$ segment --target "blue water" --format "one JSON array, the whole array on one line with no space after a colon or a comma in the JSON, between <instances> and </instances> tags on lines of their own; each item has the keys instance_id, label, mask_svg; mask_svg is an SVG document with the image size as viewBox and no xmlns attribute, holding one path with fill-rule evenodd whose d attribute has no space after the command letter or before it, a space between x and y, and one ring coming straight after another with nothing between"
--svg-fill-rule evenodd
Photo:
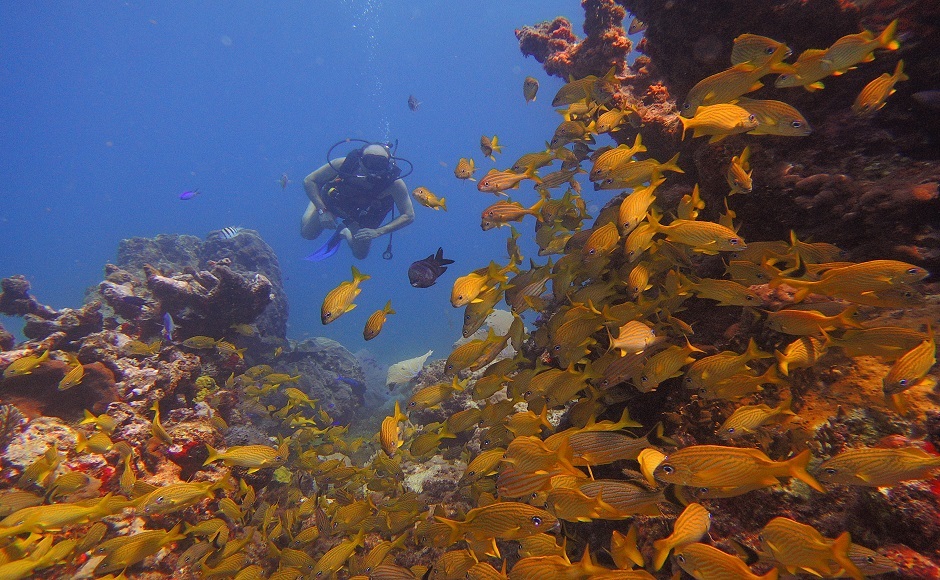
<instances>
[{"instance_id":1,"label":"blue water","mask_svg":"<svg viewBox=\"0 0 940 580\"><path fill-rule=\"evenodd\" d=\"M453 279L494 259L505 263L507 229L484 232L479 228L480 211L496 199L452 175L458 157L473 157L484 174L490 167L506 168L523 153L542 149L560 119L549 104L562 79L548 78L536 61L521 56L513 29L564 14L579 33L584 13L576 0L517 3L348 0L315 2L108 3L60 2L9 2L0 13L0 200L0 276L26 274L38 299L56 308L80 306L86 289L100 281L122 238L176 232L204 237L211 230L238 225L258 230L279 256L290 304L289 337L328 336L356 351L365 347L387 363L433 350L443 357L460 334L462 311L448 304ZM301 259L325 242L326 234L313 243L299 237L299 222L307 200L300 183L305 175L325 162L328 146L345 137L399 140L398 154L414 162L415 172L405 180L410 190L421 184L449 201L447 213L416 206L416 223L394 234L394 260L380 258L388 238L377 239L367 260L356 262L346 247L327 261L315 264ZM319 321L320 305L325 293L349 276L352 263L371 276L357 300L358 308L325 328ZM409 264L440 247L456 262L433 289L410 288L406 274ZM379 337L367 343L360 336L365 319L390 298L396 311ZM496 164L482 157L478 144L483 133L497 134L506 147ZM528 74L542 83L537 101L525 104L520 87ZM197 188L203 193L190 201L178 200L179 192ZM532 204L538 197L527 185L518 200ZM415 113L406 106L409 93L423 103ZM284 192L277 182L283 172L293 181ZM22 322L4 318L7 329L18 330ZM531 222L524 224L524 236L532 237ZM524 253L536 255L530 240Z\"/></svg>"}]
</instances>

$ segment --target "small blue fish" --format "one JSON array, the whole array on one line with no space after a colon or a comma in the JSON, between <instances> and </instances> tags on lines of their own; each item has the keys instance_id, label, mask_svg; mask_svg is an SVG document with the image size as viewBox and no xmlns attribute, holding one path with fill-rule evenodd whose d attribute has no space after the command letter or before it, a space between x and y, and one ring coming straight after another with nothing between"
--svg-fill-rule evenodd
<instances>
[{"instance_id":1,"label":"small blue fish","mask_svg":"<svg viewBox=\"0 0 940 580\"><path fill-rule=\"evenodd\" d=\"M185 191L179 195L179 200L188 200L193 198L199 194L199 188L191 191Z\"/></svg>"},{"instance_id":2,"label":"small blue fish","mask_svg":"<svg viewBox=\"0 0 940 580\"><path fill-rule=\"evenodd\" d=\"M164 339L168 341L173 341L172 337L174 329L174 323L169 313L164 313L163 318L163 326L162 335Z\"/></svg>"},{"instance_id":3,"label":"small blue fish","mask_svg":"<svg viewBox=\"0 0 940 580\"><path fill-rule=\"evenodd\" d=\"M337 376L335 380L343 382L349 385L355 389L360 389L358 390L364 391L366 387L362 382L356 379L351 378L342 376Z\"/></svg>"},{"instance_id":4,"label":"small blue fish","mask_svg":"<svg viewBox=\"0 0 940 580\"><path fill-rule=\"evenodd\" d=\"M410 110L413 111L417 111L421 103L417 99L414 95L409 95L407 103Z\"/></svg>"}]
</instances>

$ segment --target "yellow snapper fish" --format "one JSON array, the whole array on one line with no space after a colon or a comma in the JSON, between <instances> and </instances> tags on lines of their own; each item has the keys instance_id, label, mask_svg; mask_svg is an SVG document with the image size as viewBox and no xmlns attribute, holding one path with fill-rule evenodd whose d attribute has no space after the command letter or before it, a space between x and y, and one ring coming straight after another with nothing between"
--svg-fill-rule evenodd
<instances>
[{"instance_id":1,"label":"yellow snapper fish","mask_svg":"<svg viewBox=\"0 0 940 580\"><path fill-rule=\"evenodd\" d=\"M528 75L524 80L523 85L523 95L527 103L536 100L536 96L539 88L539 84L538 80Z\"/></svg>"},{"instance_id":2,"label":"yellow snapper fish","mask_svg":"<svg viewBox=\"0 0 940 580\"><path fill-rule=\"evenodd\" d=\"M832 345L840 347L845 355L852 358L860 356L874 356L886 361L895 361L903 355L927 339L927 334L909 328L888 326L848 330L841 337L829 339Z\"/></svg>"},{"instance_id":3,"label":"yellow snapper fish","mask_svg":"<svg viewBox=\"0 0 940 580\"><path fill-rule=\"evenodd\" d=\"M690 289L700 298L718 301L717 306L758 306L761 302L760 295L746 286L734 281L708 278L704 278L690 285Z\"/></svg>"},{"instance_id":4,"label":"yellow snapper fish","mask_svg":"<svg viewBox=\"0 0 940 580\"><path fill-rule=\"evenodd\" d=\"M329 550L319 559L311 572L310 576L314 578L321 579L329 578L339 570L349 559L355 551L357 547L364 545L363 539L366 531L363 527L354 537L345 539Z\"/></svg>"},{"instance_id":5,"label":"yellow snapper fish","mask_svg":"<svg viewBox=\"0 0 940 580\"><path fill-rule=\"evenodd\" d=\"M620 166L607 177L595 183L595 190L622 189L639 187L645 183L651 184L656 182L662 178L663 172L668 171L679 173L685 173L677 164L679 153L676 153L673 157L664 163L651 159L639 161L630 161Z\"/></svg>"},{"instance_id":6,"label":"yellow snapper fish","mask_svg":"<svg viewBox=\"0 0 940 580\"><path fill-rule=\"evenodd\" d=\"M676 550L675 559L681 568L697 580L777 580L779 573L776 568L761 576L754 574L744 561L737 557L722 551L712 546L700 543L690 543Z\"/></svg>"},{"instance_id":7,"label":"yellow snapper fish","mask_svg":"<svg viewBox=\"0 0 940 580\"><path fill-rule=\"evenodd\" d=\"M350 311L357 306L352 302L361 291L359 286L362 282L371 278L371 276L360 273L356 266L351 266L353 279L350 281L343 281L326 295L321 307L321 322L325 325L334 321L344 314Z\"/></svg>"},{"instance_id":8,"label":"yellow snapper fish","mask_svg":"<svg viewBox=\"0 0 940 580\"><path fill-rule=\"evenodd\" d=\"M905 284L913 284L927 277L929 273L925 269L908 263L892 260L874 260L826 270L816 281L799 280L783 277L776 277L769 282L772 288L783 282L797 290L792 300L799 302L811 292L834 297L857 295L876 292Z\"/></svg>"},{"instance_id":9,"label":"yellow snapper fish","mask_svg":"<svg viewBox=\"0 0 940 580\"><path fill-rule=\"evenodd\" d=\"M784 421L795 415L790 407L792 401L791 397L786 397L777 407L772 408L765 404L743 406L736 409L721 426L718 431L719 436L725 439L733 440L754 432L760 427L773 421Z\"/></svg>"},{"instance_id":10,"label":"yellow snapper fish","mask_svg":"<svg viewBox=\"0 0 940 580\"><path fill-rule=\"evenodd\" d=\"M704 106L699 107L694 117L688 118L683 116L679 117L682 127L682 138L683 140L688 129L693 129L693 138L704 136L711 136L708 143L714 143L723 139L727 136L747 132L758 128L759 124L756 116L738 105L725 103Z\"/></svg>"},{"instance_id":11,"label":"yellow snapper fish","mask_svg":"<svg viewBox=\"0 0 940 580\"><path fill-rule=\"evenodd\" d=\"M654 355L644 362L642 369L635 377L633 381L635 387L642 392L649 392L657 388L663 381L681 375L681 369L695 361L691 354L704 352L693 346L686 340L685 346L674 345Z\"/></svg>"},{"instance_id":12,"label":"yellow snapper fish","mask_svg":"<svg viewBox=\"0 0 940 580\"><path fill-rule=\"evenodd\" d=\"M165 514L174 512L199 502L203 498L212 497L214 491L221 489L232 490L234 486L229 478L223 478L216 482L181 483L162 486L136 500L136 505L139 513L148 515Z\"/></svg>"},{"instance_id":13,"label":"yellow snapper fish","mask_svg":"<svg viewBox=\"0 0 940 580\"><path fill-rule=\"evenodd\" d=\"M367 341L376 337L381 331L388 315L397 313L391 307L391 301L389 300L383 308L375 312L368 318L363 331L363 338Z\"/></svg>"},{"instance_id":14,"label":"yellow snapper fish","mask_svg":"<svg viewBox=\"0 0 940 580\"><path fill-rule=\"evenodd\" d=\"M453 286L451 296L451 303L455 308L468 304L482 301L480 295L494 287L499 283L504 283L508 281L508 274L518 272L515 262L511 262L502 268L494 262L490 262L489 266L474 271L469 274L456 279Z\"/></svg>"},{"instance_id":15,"label":"yellow snapper fish","mask_svg":"<svg viewBox=\"0 0 940 580\"><path fill-rule=\"evenodd\" d=\"M710 445L693 445L672 453L655 469L654 476L660 481L688 486L703 487L738 487L751 484L776 485L778 477L796 477L817 491L824 492L824 488L805 470L812 456L808 449L786 461L772 461L762 452L756 449L729 447Z\"/></svg>"},{"instance_id":16,"label":"yellow snapper fish","mask_svg":"<svg viewBox=\"0 0 940 580\"><path fill-rule=\"evenodd\" d=\"M809 368L815 365L818 360L824 355L828 348L829 343L812 337L802 337L790 343L783 351L775 351L774 355L778 363L779 372L784 376L789 376L789 369Z\"/></svg>"},{"instance_id":17,"label":"yellow snapper fish","mask_svg":"<svg viewBox=\"0 0 940 580\"><path fill-rule=\"evenodd\" d=\"M123 542L108 553L95 569L95 573L102 574L125 569L151 555L157 553L160 549L169 544L187 538L180 531L181 524L177 524L174 528L166 532L159 530L154 534L143 532L130 536L125 537Z\"/></svg>"},{"instance_id":18,"label":"yellow snapper fish","mask_svg":"<svg viewBox=\"0 0 940 580\"><path fill-rule=\"evenodd\" d=\"M524 154L510 167L511 172L524 173L530 169L534 170L551 164L556 158L556 153L550 147L544 151Z\"/></svg>"},{"instance_id":19,"label":"yellow snapper fish","mask_svg":"<svg viewBox=\"0 0 940 580\"><path fill-rule=\"evenodd\" d=\"M564 120L556 129L549 143L549 147L556 150L570 143L578 141L586 141L590 143L594 142L593 134L595 131L595 121L590 121L586 126L582 121L574 120Z\"/></svg>"},{"instance_id":20,"label":"yellow snapper fish","mask_svg":"<svg viewBox=\"0 0 940 580\"><path fill-rule=\"evenodd\" d=\"M553 528L558 520L549 512L524 503L502 501L469 510L463 521L456 521L437 516L434 518L439 522L446 524L450 530L449 544L455 543L465 536L478 540L503 539L518 539L537 534Z\"/></svg>"},{"instance_id":21,"label":"yellow snapper fish","mask_svg":"<svg viewBox=\"0 0 940 580\"><path fill-rule=\"evenodd\" d=\"M29 374L49 358L49 351L48 349L40 355L28 355L18 359L13 362L4 370L3 377L6 378L16 376Z\"/></svg>"},{"instance_id":22,"label":"yellow snapper fish","mask_svg":"<svg viewBox=\"0 0 940 580\"><path fill-rule=\"evenodd\" d=\"M60 381L58 385L58 390L63 391L71 388L80 384L84 376L84 367L80 363L71 368Z\"/></svg>"},{"instance_id":23,"label":"yellow snapper fish","mask_svg":"<svg viewBox=\"0 0 940 580\"><path fill-rule=\"evenodd\" d=\"M537 221L542 221L540 210L545 200L541 199L532 206L528 208L519 203L506 200L500 200L483 210L481 217L481 229L485 231L506 225L514 221L522 221L526 215L531 215L535 217Z\"/></svg>"},{"instance_id":24,"label":"yellow snapper fish","mask_svg":"<svg viewBox=\"0 0 940 580\"><path fill-rule=\"evenodd\" d=\"M872 114L885 106L887 98L896 92L895 86L897 82L908 80L908 76L903 73L903 60L899 60L893 74L884 73L866 85L856 99L852 107L854 113L861 116Z\"/></svg>"},{"instance_id":25,"label":"yellow snapper fish","mask_svg":"<svg viewBox=\"0 0 940 580\"><path fill-rule=\"evenodd\" d=\"M626 323L619 328L617 338L613 337L608 330L610 345L610 349L618 349L622 357L628 354L637 354L641 353L659 338L655 330L647 324L641 321L634 320Z\"/></svg>"},{"instance_id":26,"label":"yellow snapper fish","mask_svg":"<svg viewBox=\"0 0 940 580\"><path fill-rule=\"evenodd\" d=\"M615 148L606 151L595 158L588 177L592 181L597 181L610 176L619 168L627 164L632 158L637 153L645 152L647 149L642 144L641 134L638 134L632 146L622 144Z\"/></svg>"},{"instance_id":27,"label":"yellow snapper fish","mask_svg":"<svg viewBox=\"0 0 940 580\"><path fill-rule=\"evenodd\" d=\"M442 197L438 198L435 194L423 186L420 186L415 188L412 192L413 197L423 206L431 209L438 210L442 209L445 211L447 210L446 203L446 198Z\"/></svg>"},{"instance_id":28,"label":"yellow snapper fish","mask_svg":"<svg viewBox=\"0 0 940 580\"><path fill-rule=\"evenodd\" d=\"M406 408L411 411L437 407L442 402L450 398L454 393L461 392L467 383L458 381L455 375L450 383L439 383L425 387L413 394L409 399Z\"/></svg>"},{"instance_id":29,"label":"yellow snapper fish","mask_svg":"<svg viewBox=\"0 0 940 580\"><path fill-rule=\"evenodd\" d=\"M112 494L108 494L95 504L89 505L84 505L73 503L60 503L48 505L41 505L23 508L0 520L0 539L12 537L26 532L41 533L60 531L65 526L98 520L113 513Z\"/></svg>"},{"instance_id":30,"label":"yellow snapper fish","mask_svg":"<svg viewBox=\"0 0 940 580\"><path fill-rule=\"evenodd\" d=\"M206 336L193 336L183 341L181 344L189 348L198 349L208 349L216 347L216 341L214 338Z\"/></svg>"},{"instance_id":31,"label":"yellow snapper fish","mask_svg":"<svg viewBox=\"0 0 940 580\"><path fill-rule=\"evenodd\" d=\"M634 17L631 22L628 29L628 34L636 34L644 31L647 29L647 25L637 17Z\"/></svg>"},{"instance_id":32,"label":"yellow snapper fish","mask_svg":"<svg viewBox=\"0 0 940 580\"><path fill-rule=\"evenodd\" d=\"M692 543L699 542L709 531L711 524L711 514L699 503L689 503L673 523L673 531L668 537L654 541L653 545L655 552L653 563L653 570L658 571L662 567L672 550Z\"/></svg>"},{"instance_id":33,"label":"yellow snapper fish","mask_svg":"<svg viewBox=\"0 0 940 580\"><path fill-rule=\"evenodd\" d=\"M621 126L625 121L629 120L632 125L636 126L640 124L641 120L637 112L631 108L624 110L614 108L600 115L597 119L595 125L595 130L598 134L615 132L620 130Z\"/></svg>"},{"instance_id":34,"label":"yellow snapper fish","mask_svg":"<svg viewBox=\"0 0 940 580\"><path fill-rule=\"evenodd\" d=\"M216 461L221 461L230 467L242 467L247 468L249 474L265 468L278 467L284 464L289 453L288 442L283 442L278 449L265 445L232 446L221 452L206 444L208 457L203 464L204 466Z\"/></svg>"},{"instance_id":35,"label":"yellow snapper fish","mask_svg":"<svg viewBox=\"0 0 940 580\"><path fill-rule=\"evenodd\" d=\"M618 245L620 238L620 234L616 223L611 221L593 229L582 248L582 260L586 262L607 255Z\"/></svg>"},{"instance_id":36,"label":"yellow snapper fish","mask_svg":"<svg viewBox=\"0 0 940 580\"><path fill-rule=\"evenodd\" d=\"M876 37L868 30L855 34L846 35L834 42L825 52L825 59L829 61L831 69L839 73L845 72L859 63L874 61L873 51L880 49L897 50L900 45L896 38L898 20L894 20Z\"/></svg>"},{"instance_id":37,"label":"yellow snapper fish","mask_svg":"<svg viewBox=\"0 0 940 580\"><path fill-rule=\"evenodd\" d=\"M746 33L734 38L730 60L732 65L747 64L757 67L762 67L768 64L771 59L775 57L776 52L784 44L768 37ZM789 57L792 52L789 48L785 49L783 58Z\"/></svg>"},{"instance_id":38,"label":"yellow snapper fish","mask_svg":"<svg viewBox=\"0 0 940 580\"><path fill-rule=\"evenodd\" d=\"M506 195L504 191L510 189L517 189L522 181L526 179L531 179L537 183L541 183L540 179L536 174L534 169L529 169L522 173L517 173L510 170L502 170L492 169L478 182L477 189L482 192L493 193L497 195Z\"/></svg>"},{"instance_id":39,"label":"yellow snapper fish","mask_svg":"<svg viewBox=\"0 0 940 580\"><path fill-rule=\"evenodd\" d=\"M621 229L621 235L629 235L646 217L650 207L656 200L655 191L665 180L663 177L652 181L647 187L639 188L635 188L631 194L627 195L621 203L619 209L617 222Z\"/></svg>"},{"instance_id":40,"label":"yellow snapper fish","mask_svg":"<svg viewBox=\"0 0 940 580\"><path fill-rule=\"evenodd\" d=\"M680 113L682 117L690 118L698 114L698 109L703 106L729 103L744 94L758 89L763 86L759 79L770 72L778 72L789 70L791 66L782 64L783 59L789 54L789 48L781 43L760 67L749 63L736 64L725 70L705 78L692 87L680 108Z\"/></svg>"},{"instance_id":41,"label":"yellow snapper fish","mask_svg":"<svg viewBox=\"0 0 940 580\"><path fill-rule=\"evenodd\" d=\"M589 75L581 79L572 79L558 90L552 101L552 106L557 107L591 100L602 103L609 99L619 86L619 81L616 76L615 66L611 68L605 76L600 78L593 75Z\"/></svg>"},{"instance_id":42,"label":"yellow snapper fish","mask_svg":"<svg viewBox=\"0 0 940 580\"><path fill-rule=\"evenodd\" d=\"M855 319L858 309L854 306L850 306L838 314L827 316L820 312L813 310L787 309L777 311L768 314L766 325L773 330L786 334L802 336L813 335L818 335L832 330L846 328L863 328Z\"/></svg>"},{"instance_id":43,"label":"yellow snapper fish","mask_svg":"<svg viewBox=\"0 0 940 580\"><path fill-rule=\"evenodd\" d=\"M666 239L675 242L692 247L694 251L707 254L714 254L721 251L737 251L748 248L744 240L733 231L726 227L716 223L691 220L676 219L666 226L661 225L656 217L650 214L649 221L652 226L657 232L666 234Z\"/></svg>"},{"instance_id":44,"label":"yellow snapper fish","mask_svg":"<svg viewBox=\"0 0 940 580\"><path fill-rule=\"evenodd\" d=\"M824 88L824 84L820 80L835 72L832 61L827 54L826 49L806 49L793 64L794 71L781 74L776 79L774 84L776 88L797 87L801 86L808 91L813 92Z\"/></svg>"},{"instance_id":45,"label":"yellow snapper fish","mask_svg":"<svg viewBox=\"0 0 940 580\"><path fill-rule=\"evenodd\" d=\"M476 181L473 177L473 175L476 170L474 159L460 158L455 168L454 173L458 179Z\"/></svg>"},{"instance_id":46,"label":"yellow snapper fish","mask_svg":"<svg viewBox=\"0 0 940 580\"><path fill-rule=\"evenodd\" d=\"M739 193L750 193L753 186L752 178L753 172L750 167L749 161L750 153L750 149L747 145L740 154L732 157L726 176L726 180L731 189L728 195L733 195Z\"/></svg>"},{"instance_id":47,"label":"yellow snapper fish","mask_svg":"<svg viewBox=\"0 0 940 580\"><path fill-rule=\"evenodd\" d=\"M687 371L683 383L687 388L701 391L723 380L731 377L748 369L747 364L758 358L767 358L771 355L760 350L752 337L745 352L740 354L733 351L724 351L695 361Z\"/></svg>"},{"instance_id":48,"label":"yellow snapper fish","mask_svg":"<svg viewBox=\"0 0 940 580\"><path fill-rule=\"evenodd\" d=\"M493 161L495 161L494 153L502 153L502 146L498 143L498 138L495 134L491 139L485 135L482 135L480 139L480 147L484 156L489 158Z\"/></svg>"},{"instance_id":49,"label":"yellow snapper fish","mask_svg":"<svg viewBox=\"0 0 940 580\"><path fill-rule=\"evenodd\" d=\"M784 517L778 517L771 520L761 531L760 538L762 546L783 569L792 574L803 571L816 575L826 574L830 570L829 563L830 559L836 561L848 575L857 580L865 578L848 556L848 550L851 544L851 537L847 531L834 540L823 537L815 528Z\"/></svg>"},{"instance_id":50,"label":"yellow snapper fish","mask_svg":"<svg viewBox=\"0 0 940 580\"><path fill-rule=\"evenodd\" d=\"M759 100L742 97L733 103L754 115L758 123L757 127L746 133L754 135L769 135L799 137L806 136L812 133L812 127L799 111L790 105L781 101L773 100Z\"/></svg>"},{"instance_id":51,"label":"yellow snapper fish","mask_svg":"<svg viewBox=\"0 0 940 580\"><path fill-rule=\"evenodd\" d=\"M892 487L903 481L927 479L940 468L940 456L931 454L918 447L904 448L859 448L847 450L823 462L816 471L816 476L819 481L825 483L871 487Z\"/></svg>"}]
</instances>

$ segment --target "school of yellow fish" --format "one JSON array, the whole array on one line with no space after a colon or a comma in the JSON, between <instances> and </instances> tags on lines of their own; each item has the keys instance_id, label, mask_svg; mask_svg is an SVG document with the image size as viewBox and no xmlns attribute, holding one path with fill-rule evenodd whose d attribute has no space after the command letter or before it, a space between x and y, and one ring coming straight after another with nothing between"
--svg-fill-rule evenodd
<instances>
[{"instance_id":1,"label":"school of yellow fish","mask_svg":"<svg viewBox=\"0 0 940 580\"><path fill-rule=\"evenodd\" d=\"M940 471L940 458L917 447L850 449L818 464L808 448L775 459L754 446L759 432L794 418L791 373L813 366L828 350L839 349L848 357L871 356L891 366L883 378L884 401L899 413L905 412L905 391L931 385L937 349L933 330L865 325L858 307L909 308L924 303L917 284L929 274L920 267L896 261L845 262L837 246L798 240L744 242L728 206L718 223L697 219L705 205L695 188L674 207L663 207L655 194L678 161L634 160L644 149L637 115L611 105L618 82L612 73L566 83L552 102L565 115L546 150L523 155L507 170L492 170L478 181L478 191L506 196L527 181L534 183L533 204L500 199L482 213L483 231L509 225L508 263L491 262L455 280L450 302L465 309L463 337L474 335L502 300L515 318L507 332L470 340L453 349L444 363L444 381L417 390L383 420L376 438L350 438L322 406L292 385L300 378L261 364L205 384L204 401L215 410L219 389L240 393L244 409L280 422L271 444L207 448L204 466L190 481L156 487L145 482L154 455L177 443L161 419L159 400L150 406L151 439L145 451L111 437L120 426L110 415L87 412L79 427L77 452L103 454L118 475L106 482L62 466L67 458L53 447L26 468L14 486L0 491L0 579L25 578L50 567L82 565L90 577L127 578L158 553L170 558L177 577L275 579L346 577L392 579L653 578L669 559L695 579L776 578L780 573L859 578L892 570L894 563L843 534L829 539L805 523L778 516L765 523L757 546L742 545L734 555L702 542L711 527L708 499L740 496L789 480L795 494L824 494L830 485L884 487L930 477ZM729 69L695 85L680 109L683 130L718 139L737 133L802 136L810 127L800 114L783 102L742 99L766 74L779 73L776 85L821 89L821 79L872 59L874 50L897 48L894 23L877 37L867 32L842 38L826 50L806 51L791 65L785 44L752 34L736 39ZM752 339L743 351L703 352L682 312L687 300L709 300L719 307L760 309L762 300L753 285L791 288L795 304L763 315L765 328L790 337L780 350L762 350ZM658 425L641 425L629 417L630 400L667 387L707 400L725 400L728 414L710 443L679 447ZM403 488L403 465L437 454L448 440L464 440L473 435L460 452L463 475L455 492L470 509L426 504L418 493ZM321 321L327 325L351 310L367 276L353 267L352 276L324 298ZM575 176L585 172L597 190L633 190L590 219ZM670 518L673 532L655 540L652 558L638 550L638 529L629 521L640 516ZM873 115L904 75L901 63L894 74L865 89L854 109ZM567 525L598 520L625 521L603 546L580 541ZM727 167L729 194L747 194L753 188L747 147ZM467 398L466 408L437 423L415 425L408 414L444 405L456 397ZM524 263L515 226L531 218L543 264ZM192 337L182 347L243 357L244 350L223 339ZM700 278L692 263L716 254L725 262L727 279ZM51 356L46 350L15 361L3 376L31 373ZM599 133L636 130L635 144L592 148ZM55 353L71 365L59 389L80 384L83 366L70 353ZM164 343L134 341L125 347L128 356L157 357ZM370 317L362 334L375 339L392 310L390 302ZM429 547L430 565L400 566L396 556ZM445 200L420 187L414 194L421 204L446 210ZM458 162L455 177L472 180L476 163L467 157ZM480 150L493 160L505 145L484 135ZM521 315L541 312L545 322L529 333ZM539 83L529 76L522 87L526 102L534 101ZM614 465L627 468L623 477L594 477ZM229 426L214 410L210 424L223 435ZM130 527L114 525L132 514L138 523ZM756 562L770 570L760 577L750 566ZM512 358L498 358L508 345L518 353ZM802 303L811 294L830 301ZM560 170L537 174L558 161ZM619 420L600 420L609 409ZM557 427L563 410L568 428ZM768 393L744 405L738 400ZM521 353L542 353L533 361Z\"/></svg>"}]
</instances>

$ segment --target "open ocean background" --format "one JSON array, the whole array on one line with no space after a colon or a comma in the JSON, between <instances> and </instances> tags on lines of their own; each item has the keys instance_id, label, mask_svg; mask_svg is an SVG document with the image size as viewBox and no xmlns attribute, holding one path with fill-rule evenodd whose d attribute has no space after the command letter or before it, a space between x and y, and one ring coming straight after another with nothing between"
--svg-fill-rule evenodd
<instances>
[{"instance_id":1,"label":"open ocean background","mask_svg":"<svg viewBox=\"0 0 940 580\"><path fill-rule=\"evenodd\" d=\"M346 0L262 3L246 1L179 3L119 2L8 2L0 12L0 245L0 276L26 274L39 301L56 308L81 306L86 289L99 283L122 238L180 233L200 236L229 225L256 229L279 257L290 306L289 339L326 335L355 352L366 347L380 362L391 363L435 349L434 358L445 356L460 333L463 310L449 306L453 279L494 259L505 264L507 228L482 232L480 211L497 199L454 177L453 169L459 157L474 157L481 176L492 167L505 169L524 153L543 149L560 119L549 103L563 80L547 77L535 60L521 56L513 29L564 15L580 35L584 14L577 0L529 2L439 2ZM421 184L448 201L447 213L416 206L416 223L394 234L394 259L381 259L388 237L376 239L368 259L355 262L346 246L326 262L312 263L302 259L326 241L327 233L313 243L299 236L300 217L307 204L301 179L326 161L327 148L345 137L399 141L398 155L410 160L416 169L405 181L410 191ZM354 311L325 328L318 319L323 296L349 275L352 262L369 275ZM434 252L439 245L455 263L432 289L412 289L405 274L410 263ZM366 344L361 335L366 318L390 299L396 311L378 338ZM495 164L481 155L478 138L496 133L506 148ZM522 80L531 74L541 82L538 100L527 105L522 97ZM535 256L531 219L522 227L525 256ZM584 188L593 215L610 195ZM512 197L529 205L538 199L528 182ZM19 333L21 320L2 318L8 330ZM201 195L181 202L179 193L198 187ZM422 103L415 113L406 104L411 93ZM278 180L284 172L292 181L283 192Z\"/></svg>"}]
</instances>

